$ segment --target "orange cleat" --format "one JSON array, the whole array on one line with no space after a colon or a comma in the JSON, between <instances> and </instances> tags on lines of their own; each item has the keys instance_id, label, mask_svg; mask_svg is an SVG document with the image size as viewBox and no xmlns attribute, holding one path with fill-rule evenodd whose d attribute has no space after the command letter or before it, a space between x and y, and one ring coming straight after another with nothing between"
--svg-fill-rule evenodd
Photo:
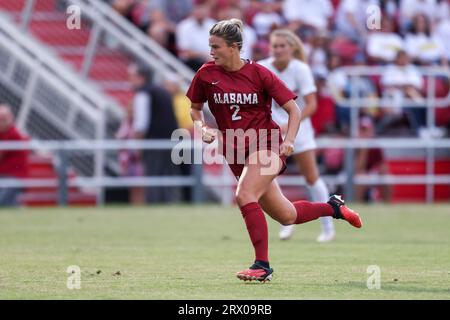
<instances>
[{"instance_id":1,"label":"orange cleat","mask_svg":"<svg viewBox=\"0 0 450 320\"><path fill-rule=\"evenodd\" d=\"M333 216L333 218L338 219L343 219L350 223L353 226L357 228L361 228L362 226L362 222L360 217L358 213L351 209L346 206L344 201L341 197L337 195L332 195L329 199L327 203L331 205L336 213Z\"/></svg>"},{"instance_id":2,"label":"orange cleat","mask_svg":"<svg viewBox=\"0 0 450 320\"><path fill-rule=\"evenodd\" d=\"M256 261L251 267L245 270L239 272L235 275L241 280L246 281L251 281L256 280L262 282L270 281L272 279L273 273L273 269L271 268L267 268L258 264Z\"/></svg>"}]
</instances>

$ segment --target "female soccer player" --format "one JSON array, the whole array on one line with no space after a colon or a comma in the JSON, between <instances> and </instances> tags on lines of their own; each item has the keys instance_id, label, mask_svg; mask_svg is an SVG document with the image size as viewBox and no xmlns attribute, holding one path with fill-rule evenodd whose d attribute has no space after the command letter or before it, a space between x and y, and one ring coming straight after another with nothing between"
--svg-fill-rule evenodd
<instances>
[{"instance_id":1,"label":"female soccer player","mask_svg":"<svg viewBox=\"0 0 450 320\"><path fill-rule=\"evenodd\" d=\"M209 41L211 57L215 60L205 63L195 75L187 94L191 102L191 116L195 126L201 130L203 141L210 143L216 139L223 143L223 152L231 169L238 180L236 199L244 219L255 253L255 261L251 267L237 273L238 279L265 281L271 280L273 271L269 264L268 249L268 229L263 210L274 219L283 225L300 224L325 216L331 216L337 219L343 219L359 229L362 224L358 214L345 206L339 196L332 196L327 203L313 203L305 201L291 202L284 197L275 179L285 168L285 158L294 152L294 142L300 125L301 113L295 101L297 97L268 69L252 61L240 59L240 51L242 44L242 21L235 19L219 21L211 28ZM283 141L278 125L271 119L271 101L272 97L288 113L289 119L285 137ZM206 100L218 126L218 131L204 124L202 108ZM244 161L237 161L243 155ZM244 141L238 139L244 135Z\"/></svg>"},{"instance_id":2,"label":"female soccer player","mask_svg":"<svg viewBox=\"0 0 450 320\"><path fill-rule=\"evenodd\" d=\"M272 32L270 37L271 57L257 62L266 67L282 80L289 89L300 96L297 101L302 108L301 121L300 125L301 129L295 138L293 157L303 176L305 177L312 201L319 202L327 202L329 195L328 187L320 177L316 163L315 154L316 145L310 117L315 111L317 106L316 95L316 89L312 73L307 63L302 42L292 31L285 29L279 29ZM321 217L322 231L317 239L318 242L327 242L335 239L335 232L332 217ZM287 129L289 117L287 113L274 100L272 103L272 118L281 128L282 133ZM279 237L283 240L289 239L292 235L294 231L294 225L281 226Z\"/></svg>"}]
</instances>

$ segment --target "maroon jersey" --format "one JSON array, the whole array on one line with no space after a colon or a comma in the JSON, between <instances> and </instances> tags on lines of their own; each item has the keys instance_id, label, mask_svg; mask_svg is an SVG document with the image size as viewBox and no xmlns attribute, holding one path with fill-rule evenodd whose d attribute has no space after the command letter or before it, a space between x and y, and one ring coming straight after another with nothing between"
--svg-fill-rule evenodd
<instances>
[{"instance_id":1,"label":"maroon jersey","mask_svg":"<svg viewBox=\"0 0 450 320\"><path fill-rule=\"evenodd\" d=\"M239 71L230 72L217 65L213 61L204 64L198 71L195 76L187 93L187 97L194 103L203 103L207 101L210 109L216 120L219 130L223 131L227 129L241 129L246 130L250 128L257 129L279 129L278 125L272 120L271 113L271 109L272 97L281 106L291 99L296 99L296 95L290 91L278 77L269 70L262 66L252 61L247 62Z\"/></svg>"},{"instance_id":2,"label":"maroon jersey","mask_svg":"<svg viewBox=\"0 0 450 320\"><path fill-rule=\"evenodd\" d=\"M193 79L187 94L192 103L203 103L207 101L210 109L217 123L219 129L223 134L223 155L227 154L226 158L236 176L239 176L243 168L243 163L238 161L240 153L246 158L249 152L250 146L253 142L260 149L260 140L264 139L267 143L267 149L279 153L279 145L282 140L279 126L272 120L271 111L272 97L281 106L292 99L294 100L298 97L291 91L286 86L276 75L266 68L252 61L248 61L240 70L232 72L228 71L217 65L213 61L204 64L198 71ZM246 140L243 144L235 141L226 141L226 129L241 130L247 132L251 129L256 131L257 136L255 141ZM228 157L227 150L234 149L233 160ZM277 136L270 136L273 129L277 130ZM273 147L272 139L276 139L278 147Z\"/></svg>"}]
</instances>

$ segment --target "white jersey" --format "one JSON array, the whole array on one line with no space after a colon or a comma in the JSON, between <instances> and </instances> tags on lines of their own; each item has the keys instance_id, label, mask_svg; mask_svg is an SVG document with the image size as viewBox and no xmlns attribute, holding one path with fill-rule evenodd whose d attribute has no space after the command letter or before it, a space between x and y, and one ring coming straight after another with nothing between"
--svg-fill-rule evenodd
<instances>
[{"instance_id":1,"label":"white jersey","mask_svg":"<svg viewBox=\"0 0 450 320\"><path fill-rule=\"evenodd\" d=\"M291 91L295 93L298 97L296 100L297 105L302 109L304 108L305 104L303 97L304 96L317 91L311 69L307 64L297 59L292 59L284 70L280 71L273 66L274 58L270 57L268 58L257 62L271 71L281 79ZM299 131L294 144L294 153L299 153L316 148L313 128L310 119L306 118L301 122ZM272 101L272 117L275 122L281 126L287 125L289 117L286 111L274 101Z\"/></svg>"}]
</instances>

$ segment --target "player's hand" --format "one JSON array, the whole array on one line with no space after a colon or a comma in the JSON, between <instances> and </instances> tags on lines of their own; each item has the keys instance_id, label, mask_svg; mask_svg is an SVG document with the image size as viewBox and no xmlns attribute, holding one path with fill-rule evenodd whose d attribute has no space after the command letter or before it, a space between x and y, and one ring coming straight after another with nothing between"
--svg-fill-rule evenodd
<instances>
[{"instance_id":1,"label":"player's hand","mask_svg":"<svg viewBox=\"0 0 450 320\"><path fill-rule=\"evenodd\" d=\"M284 155L289 156L294 152L294 146L292 142L288 140L284 140L280 147L280 155Z\"/></svg>"},{"instance_id":2,"label":"player's hand","mask_svg":"<svg viewBox=\"0 0 450 320\"><path fill-rule=\"evenodd\" d=\"M212 143L216 138L217 134L217 130L206 126L203 126L202 129L202 140L207 143Z\"/></svg>"},{"instance_id":3,"label":"player's hand","mask_svg":"<svg viewBox=\"0 0 450 320\"><path fill-rule=\"evenodd\" d=\"M217 130L214 129L207 126L202 122L204 121L197 120L195 121L194 122L194 127L201 132L202 137L202 141L203 141L209 144L210 143L212 143L216 138L217 134Z\"/></svg>"}]
</instances>

